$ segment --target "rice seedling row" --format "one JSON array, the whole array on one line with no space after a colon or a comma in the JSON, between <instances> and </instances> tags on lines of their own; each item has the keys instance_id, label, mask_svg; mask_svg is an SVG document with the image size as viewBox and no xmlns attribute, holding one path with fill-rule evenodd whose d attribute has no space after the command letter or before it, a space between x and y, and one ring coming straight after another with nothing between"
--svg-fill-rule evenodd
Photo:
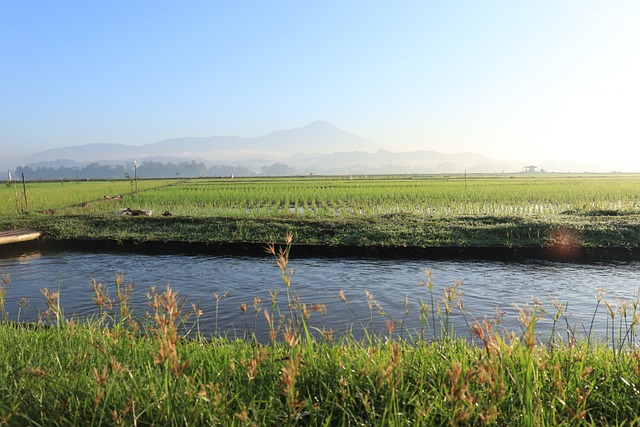
<instances>
[{"instance_id":1,"label":"rice seedling row","mask_svg":"<svg viewBox=\"0 0 640 427\"><path fill-rule=\"evenodd\" d=\"M505 177L501 176L455 177L418 177L411 179L369 178L352 179L340 178L224 179L208 179L188 180L174 186L129 194L116 204L92 207L92 213L107 212L115 206L135 206L159 212L168 211L175 214L202 217L221 215L244 216L294 215L321 216L415 214L433 216L462 215L521 216L554 216L564 214L598 211L638 212L640 177L634 175L612 176ZM53 207L71 201L58 190L37 203L39 207ZM89 193L75 192L75 201ZM33 191L33 199L37 199L38 186ZM128 184L120 182L120 189Z\"/></svg>"}]
</instances>

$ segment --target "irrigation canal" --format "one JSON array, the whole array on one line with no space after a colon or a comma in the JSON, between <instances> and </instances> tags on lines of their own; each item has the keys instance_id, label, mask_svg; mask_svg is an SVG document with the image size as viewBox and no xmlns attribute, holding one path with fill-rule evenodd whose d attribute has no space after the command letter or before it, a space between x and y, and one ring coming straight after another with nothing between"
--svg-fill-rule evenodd
<instances>
[{"instance_id":1,"label":"irrigation canal","mask_svg":"<svg viewBox=\"0 0 640 427\"><path fill-rule=\"evenodd\" d=\"M290 288L308 308L317 303L326 304L326 314L313 312L310 319L315 328L332 328L338 335L351 327L355 335L360 335L363 328L379 333L385 330L386 320L405 321L393 334L419 330L423 325L420 320L420 300L431 305L429 289L418 284L427 280L425 268L431 269L434 304L440 302L442 318L446 315L442 299L444 289L459 281L463 307L468 314L467 320L495 317L496 307L504 313L503 323L497 328L520 331L515 305L533 307L532 297L536 297L549 314L538 322L537 331L550 331L551 318L557 311L552 301L565 306L567 317L560 319L557 330L565 336L567 328L583 333L591 328L591 320L596 309L598 288L605 288L605 298L615 311L621 299L633 303L640 284L640 261L580 264L539 261L511 262L461 260L448 261L444 260L292 258L289 265L294 269ZM98 283L107 283L111 298L116 299L115 273L124 274L125 282L134 284L131 303L134 314L141 318L149 311L147 294L154 285L160 293L170 286L185 300L184 311L191 309L193 303L203 311L198 326L205 335L218 333L236 336L254 332L263 340L267 335L267 323L262 312L256 314L255 298L261 298L260 310L271 310L271 294L277 291L276 303L282 313L288 313L287 291L273 257L233 257L213 255L167 255L112 252L44 251L28 250L0 258L0 273L11 280L6 287L5 308L10 320L35 321L47 307L41 289L60 290L60 303L66 316L88 317L97 313L90 284L94 278ZM602 303L598 309L593 331L602 339L611 334L610 316ZM450 318L458 335L469 336L465 321L454 301ZM430 313L427 329L432 331L434 319ZM340 290L344 290L347 304L339 297ZM617 323L622 320L618 313L614 318ZM241 310L241 304L246 304L246 313ZM373 295L370 301L364 291Z\"/></svg>"}]
</instances>

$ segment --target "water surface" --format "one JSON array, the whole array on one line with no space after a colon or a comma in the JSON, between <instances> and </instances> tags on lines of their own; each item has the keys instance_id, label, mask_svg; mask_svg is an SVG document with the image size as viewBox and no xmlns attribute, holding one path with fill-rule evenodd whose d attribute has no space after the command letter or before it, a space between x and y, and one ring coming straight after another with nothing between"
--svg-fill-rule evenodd
<instances>
[{"instance_id":1,"label":"water surface","mask_svg":"<svg viewBox=\"0 0 640 427\"><path fill-rule=\"evenodd\" d=\"M556 263L547 261L509 262L477 261L338 259L291 258L290 265L294 269L291 289L307 307L319 303L327 305L326 315L313 313L310 321L318 328L330 328L339 333L351 326L356 336L365 329L380 333L389 319L403 324L395 333L417 333L425 324L419 320L420 302L431 304L429 288L419 285L427 280L425 268L432 269L433 304L445 308L441 300L444 289L461 280L462 305L467 315L466 321L455 306L450 317L459 335L469 333L464 322L494 316L496 310L504 312L504 321L500 327L518 331L520 326L516 320L518 312L515 306L533 306L532 296L541 301L543 309L556 313L552 301L566 306L568 316L563 325L582 333L589 329L596 306L598 288L606 288L605 299L616 307L619 298L632 301L640 284L639 262L587 264ZM267 330L263 312L255 313L254 298L262 299L260 309L270 309L271 294L277 292L277 307L288 314L286 289L273 257L236 257L197 255L148 255L131 253L57 252L32 252L0 260L0 273L10 276L5 305L11 319L34 320L47 308L41 289L60 290L61 304L66 316L91 316L97 312L90 286L93 279L109 286L111 296L115 299L115 275L120 272L133 285L132 306L135 314L141 318L149 310L147 294L154 286L160 293L170 286L184 299L186 311L194 304L201 309L200 330L206 334L223 333L239 335L254 331L263 338ZM594 331L605 338L608 330L605 306L600 305ZM552 322L546 317L540 322L539 331L548 330ZM371 308L365 291L370 293L378 306ZM338 295L342 289L347 300L345 304ZM240 308L243 303L248 307L245 315ZM217 306L214 292L222 297ZM426 330L433 331L431 322Z\"/></svg>"}]
</instances>

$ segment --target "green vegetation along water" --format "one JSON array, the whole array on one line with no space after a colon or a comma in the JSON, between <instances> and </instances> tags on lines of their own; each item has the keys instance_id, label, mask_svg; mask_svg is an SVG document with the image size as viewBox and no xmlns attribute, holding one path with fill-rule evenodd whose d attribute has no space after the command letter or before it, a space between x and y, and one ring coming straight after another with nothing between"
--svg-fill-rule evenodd
<instances>
[{"instance_id":1,"label":"green vegetation along water","mask_svg":"<svg viewBox=\"0 0 640 427\"><path fill-rule=\"evenodd\" d=\"M48 329L17 328L6 324L0 324L0 421L7 426L38 425L302 425L317 426L382 425L633 425L638 421L640 377L637 351L618 354L605 347L588 347L581 343L548 348L530 344L527 334L503 339L479 326L476 332L484 337L487 346L474 348L463 341L417 342L377 341L368 345L346 338L339 342L307 341L297 328L287 332L287 341L263 346L248 341L182 341L173 334L171 315L161 305L172 304L170 296L158 304L159 316L143 336L125 322L107 330L99 321L89 324L67 323Z\"/></svg>"}]
</instances>

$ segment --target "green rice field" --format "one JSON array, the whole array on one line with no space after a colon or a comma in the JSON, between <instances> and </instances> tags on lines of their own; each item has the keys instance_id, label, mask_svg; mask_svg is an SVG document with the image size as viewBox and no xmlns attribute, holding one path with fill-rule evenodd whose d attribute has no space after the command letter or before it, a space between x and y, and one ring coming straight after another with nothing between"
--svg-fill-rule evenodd
<instances>
[{"instance_id":1,"label":"green rice field","mask_svg":"<svg viewBox=\"0 0 640 427\"><path fill-rule=\"evenodd\" d=\"M571 229L579 233L583 246L638 246L640 204L640 175L631 174L501 175L459 175L344 177L312 177L163 180L126 180L79 182L27 182L27 207L21 183L6 183L0 189L0 228L34 227L44 229L51 238L99 238L109 239L256 242L269 242L291 230L298 242L311 244L373 246L377 245L422 246L546 245L556 229ZM124 218L118 212L127 208L147 212L150 217Z\"/></svg>"},{"instance_id":2,"label":"green rice field","mask_svg":"<svg viewBox=\"0 0 640 427\"><path fill-rule=\"evenodd\" d=\"M640 175L584 175L446 176L427 176L354 178L344 177L314 178L259 178L168 180L139 180L137 184L127 180L63 182L31 182L27 184L29 210L64 209L64 213L71 213L82 204L83 211L93 213L107 213L116 208L135 206L160 212L167 210L178 215L201 217L221 215L240 216L343 216L352 215L372 216L403 213L433 216L462 215L484 215L499 216L520 215L549 216L571 213L584 213L601 211L634 212L640 210ZM8 182L0 190L1 203L0 214L16 214L16 191L19 205L24 206L22 183L17 183L17 190ZM113 204L109 198L124 194L122 199Z\"/></svg>"}]
</instances>

